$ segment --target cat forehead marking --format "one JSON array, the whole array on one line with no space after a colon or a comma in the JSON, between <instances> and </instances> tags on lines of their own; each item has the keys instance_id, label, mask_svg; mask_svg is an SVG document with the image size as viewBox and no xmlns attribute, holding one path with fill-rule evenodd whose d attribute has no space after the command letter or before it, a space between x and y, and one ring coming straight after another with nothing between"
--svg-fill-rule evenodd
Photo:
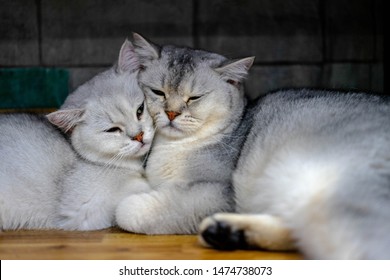
<instances>
[{"instance_id":1,"label":"cat forehead marking","mask_svg":"<svg viewBox=\"0 0 390 280\"><path fill-rule=\"evenodd\" d=\"M189 73L193 73L195 68L195 64L194 60L193 55L190 50L182 49L175 49L167 52L167 66L169 74L165 82L168 82L167 86L173 90L177 91L178 88L181 83Z\"/></svg>"},{"instance_id":2,"label":"cat forehead marking","mask_svg":"<svg viewBox=\"0 0 390 280\"><path fill-rule=\"evenodd\" d=\"M177 91L181 84L185 83L187 80L187 78L195 72L197 67L202 64L206 64L211 67L220 63L225 59L223 57L215 54L199 50L195 50L188 48L179 48L171 46L167 46L163 48L162 54L165 59L168 72L168 75L164 75L163 78L164 85L172 90Z\"/></svg>"}]
</instances>

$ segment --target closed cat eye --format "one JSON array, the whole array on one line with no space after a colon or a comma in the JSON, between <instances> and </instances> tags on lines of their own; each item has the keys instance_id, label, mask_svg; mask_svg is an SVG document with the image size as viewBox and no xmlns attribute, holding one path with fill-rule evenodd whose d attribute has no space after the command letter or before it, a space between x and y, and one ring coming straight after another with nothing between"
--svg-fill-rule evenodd
<instances>
[{"instance_id":1,"label":"closed cat eye","mask_svg":"<svg viewBox=\"0 0 390 280\"><path fill-rule=\"evenodd\" d=\"M118 132L122 132L122 129L118 127L113 127L104 131L110 133Z\"/></svg>"},{"instance_id":2,"label":"closed cat eye","mask_svg":"<svg viewBox=\"0 0 390 280\"><path fill-rule=\"evenodd\" d=\"M159 96L163 96L165 99L165 93L159 90L153 89L151 89L153 93Z\"/></svg>"},{"instance_id":3,"label":"closed cat eye","mask_svg":"<svg viewBox=\"0 0 390 280\"><path fill-rule=\"evenodd\" d=\"M193 97L189 97L187 101L188 102L189 101L193 101L197 100L203 96L191 96Z\"/></svg>"},{"instance_id":4,"label":"closed cat eye","mask_svg":"<svg viewBox=\"0 0 390 280\"><path fill-rule=\"evenodd\" d=\"M139 108L138 107L136 114L137 112L137 116L138 120L140 120L142 116L144 109L144 104L143 102Z\"/></svg>"}]
</instances>

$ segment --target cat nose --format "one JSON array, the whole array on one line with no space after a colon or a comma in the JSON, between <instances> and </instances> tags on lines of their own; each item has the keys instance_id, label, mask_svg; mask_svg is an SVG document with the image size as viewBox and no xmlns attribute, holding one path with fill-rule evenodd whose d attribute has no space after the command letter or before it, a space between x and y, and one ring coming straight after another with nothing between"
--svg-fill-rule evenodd
<instances>
[{"instance_id":1,"label":"cat nose","mask_svg":"<svg viewBox=\"0 0 390 280\"><path fill-rule=\"evenodd\" d=\"M142 143L143 142L143 138L144 132L140 132L140 133L133 137L132 140L134 140Z\"/></svg>"},{"instance_id":2,"label":"cat nose","mask_svg":"<svg viewBox=\"0 0 390 280\"><path fill-rule=\"evenodd\" d=\"M166 113L168 117L169 120L171 121L175 119L179 114L180 116L180 113L172 111L166 111Z\"/></svg>"}]
</instances>

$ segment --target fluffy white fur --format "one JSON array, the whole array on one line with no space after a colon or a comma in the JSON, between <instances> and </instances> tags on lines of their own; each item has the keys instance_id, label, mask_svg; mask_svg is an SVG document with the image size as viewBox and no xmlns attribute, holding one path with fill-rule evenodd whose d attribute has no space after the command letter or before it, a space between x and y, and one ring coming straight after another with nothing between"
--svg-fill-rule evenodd
<instances>
[{"instance_id":1,"label":"fluffy white fur","mask_svg":"<svg viewBox=\"0 0 390 280\"><path fill-rule=\"evenodd\" d=\"M387 98L364 94L301 90L297 91L289 90L274 93L259 99L257 103L248 113L245 119L249 133L233 176L238 214L217 214L204 220L201 225L201 242L219 248L236 248L251 247L273 250L288 250L297 247L307 258L324 259L390 259L390 174L390 104Z\"/></svg>"},{"instance_id":2,"label":"fluffy white fur","mask_svg":"<svg viewBox=\"0 0 390 280\"><path fill-rule=\"evenodd\" d=\"M144 103L144 96L136 81L136 77L139 64L130 42L126 41L121 48L117 65L95 77L77 89L73 94L69 96L61 110L49 114L47 118L52 124L42 117L27 115L6 115L0 117L0 152L2 156L0 167L0 229L36 228L51 228L71 230L93 230L105 228L115 225L115 211L121 200L132 194L149 191L149 187L143 176L143 163L145 154L149 151L154 133L153 123ZM53 124L70 135L70 139L52 125Z\"/></svg>"}]
</instances>

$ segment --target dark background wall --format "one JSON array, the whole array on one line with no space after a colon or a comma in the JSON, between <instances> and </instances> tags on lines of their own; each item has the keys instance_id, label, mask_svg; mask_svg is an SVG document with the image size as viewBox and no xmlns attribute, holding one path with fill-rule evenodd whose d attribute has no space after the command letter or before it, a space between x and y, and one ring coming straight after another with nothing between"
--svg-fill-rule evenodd
<instances>
[{"instance_id":1,"label":"dark background wall","mask_svg":"<svg viewBox=\"0 0 390 280\"><path fill-rule=\"evenodd\" d=\"M247 90L253 97L278 88L293 87L321 87L353 90L384 91L383 60L383 13L384 5L382 0L161 0L122 0L116 1L94 0L0 0L0 68L27 67L59 67L69 71L69 89L72 90L85 80L113 63L123 41L135 31L160 44L170 43L206 49L233 58L256 55L256 61L247 83Z\"/></svg>"}]
</instances>

